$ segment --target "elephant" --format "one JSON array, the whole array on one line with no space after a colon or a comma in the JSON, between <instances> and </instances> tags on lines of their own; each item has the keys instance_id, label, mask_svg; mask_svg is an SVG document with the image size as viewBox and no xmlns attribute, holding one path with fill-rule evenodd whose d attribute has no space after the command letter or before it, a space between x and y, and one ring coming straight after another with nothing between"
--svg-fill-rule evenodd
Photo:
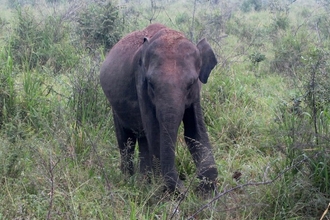
<instances>
[{"instance_id":1,"label":"elephant","mask_svg":"<svg viewBox=\"0 0 330 220\"><path fill-rule=\"evenodd\" d=\"M142 30L133 32L124 37L111 48L102 64L100 72L100 83L104 93L111 105L116 135L121 157L121 169L124 173L134 175L133 157L136 143L138 141L139 157L139 169L142 174L158 173L164 182L165 190L172 192L184 189L183 181L179 179L178 171L175 166L175 150L179 126L183 122L184 138L196 167L196 175L200 180L197 188L206 191L214 191L218 172L204 121L200 99L201 84L206 83L211 72L217 63L216 57L208 42L204 38L196 45L191 42L180 32L169 28L159 23L153 23Z\"/></svg>"}]
</instances>

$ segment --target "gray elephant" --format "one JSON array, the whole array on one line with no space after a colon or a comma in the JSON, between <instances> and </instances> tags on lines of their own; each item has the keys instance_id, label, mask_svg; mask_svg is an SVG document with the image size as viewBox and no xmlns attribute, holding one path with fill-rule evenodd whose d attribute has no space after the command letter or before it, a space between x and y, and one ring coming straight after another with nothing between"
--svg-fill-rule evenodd
<instances>
[{"instance_id":1,"label":"gray elephant","mask_svg":"<svg viewBox=\"0 0 330 220\"><path fill-rule=\"evenodd\" d=\"M199 189L208 191L214 189L216 179L218 174L204 122L200 102L200 95L201 83L206 83L210 73L217 63L214 53L210 46L204 38L196 46L187 39L182 33L168 28L161 24L151 24L143 30L134 32L121 39L109 52L101 68L100 81L103 90L112 107L116 134L121 156L121 168L125 173L134 174L133 161L132 163L136 140L139 146L140 172L146 174L150 172L160 170L168 191L182 190L183 186L175 166L175 151L178 129L182 120L184 125L184 137L197 169L197 176L201 179Z\"/></svg>"}]
</instances>

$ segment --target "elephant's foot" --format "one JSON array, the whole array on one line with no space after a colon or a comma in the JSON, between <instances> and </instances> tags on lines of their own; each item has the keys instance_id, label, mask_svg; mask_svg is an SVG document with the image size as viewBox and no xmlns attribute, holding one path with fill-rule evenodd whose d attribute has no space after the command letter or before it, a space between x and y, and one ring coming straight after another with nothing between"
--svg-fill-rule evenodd
<instances>
[{"instance_id":1,"label":"elephant's foot","mask_svg":"<svg viewBox=\"0 0 330 220\"><path fill-rule=\"evenodd\" d=\"M163 193L165 196L169 196L172 199L176 200L180 200L184 199L184 198L186 195L187 191L185 187L184 188L183 184L180 184L180 186L177 185L177 186L173 188L167 187L169 186L164 186Z\"/></svg>"},{"instance_id":2,"label":"elephant's foot","mask_svg":"<svg viewBox=\"0 0 330 220\"><path fill-rule=\"evenodd\" d=\"M216 181L212 181L206 179L202 179L196 189L197 193L198 193L204 196L205 195L215 192L217 188L216 186L216 184L217 186Z\"/></svg>"},{"instance_id":3,"label":"elephant's foot","mask_svg":"<svg viewBox=\"0 0 330 220\"><path fill-rule=\"evenodd\" d=\"M186 190L182 181L179 179L178 174L173 172L171 175L167 175L164 177L165 187L164 192L169 192L167 193L173 194L173 193L178 195L183 194L187 191Z\"/></svg>"},{"instance_id":4,"label":"elephant's foot","mask_svg":"<svg viewBox=\"0 0 330 220\"><path fill-rule=\"evenodd\" d=\"M200 182L197 188L197 190L203 193L210 193L216 190L216 181L218 174L216 167L211 167L199 173L198 177L200 180Z\"/></svg>"},{"instance_id":5,"label":"elephant's foot","mask_svg":"<svg viewBox=\"0 0 330 220\"><path fill-rule=\"evenodd\" d=\"M198 174L198 178L202 180L205 179L207 179L211 181L215 181L216 180L218 176L218 172L216 166L214 165L210 165L203 169L200 169Z\"/></svg>"}]
</instances>

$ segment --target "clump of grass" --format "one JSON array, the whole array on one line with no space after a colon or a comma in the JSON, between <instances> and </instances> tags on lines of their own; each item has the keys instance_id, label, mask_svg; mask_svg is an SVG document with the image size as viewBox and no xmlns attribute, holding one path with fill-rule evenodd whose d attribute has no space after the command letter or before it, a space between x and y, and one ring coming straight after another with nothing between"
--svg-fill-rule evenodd
<instances>
[{"instance_id":1,"label":"clump of grass","mask_svg":"<svg viewBox=\"0 0 330 220\"><path fill-rule=\"evenodd\" d=\"M8 120L14 116L16 111L16 92L14 88L13 63L13 62L10 49L9 47L6 52L4 50L0 51L1 55L1 61L3 64L1 67L1 71L2 73L0 77L0 128L2 127L3 123L8 122Z\"/></svg>"},{"instance_id":2,"label":"clump of grass","mask_svg":"<svg viewBox=\"0 0 330 220\"><path fill-rule=\"evenodd\" d=\"M23 69L27 70L31 70L42 66L46 66L52 69L54 73L60 73L75 65L78 59L77 52L73 46L68 43L69 32L69 25L58 15L54 14L50 16L37 15L31 8L27 7L22 8L18 7L15 12L16 22L12 36L8 41L12 51L13 61Z\"/></svg>"},{"instance_id":3,"label":"clump of grass","mask_svg":"<svg viewBox=\"0 0 330 220\"><path fill-rule=\"evenodd\" d=\"M104 121L104 117L110 117L109 114L110 113L109 104L103 93L99 84L99 62L93 62L90 58L86 57L79 66L70 76L70 83L72 86L71 96L68 103L72 111L75 116L75 120L77 127L86 123L90 123L96 125Z\"/></svg>"}]
</instances>

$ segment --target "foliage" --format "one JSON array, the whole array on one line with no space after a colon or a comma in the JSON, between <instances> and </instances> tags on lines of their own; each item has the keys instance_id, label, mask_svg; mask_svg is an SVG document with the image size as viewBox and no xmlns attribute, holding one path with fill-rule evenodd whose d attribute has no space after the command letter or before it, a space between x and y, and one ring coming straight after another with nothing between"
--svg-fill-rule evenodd
<instances>
[{"instance_id":1,"label":"foliage","mask_svg":"<svg viewBox=\"0 0 330 220\"><path fill-rule=\"evenodd\" d=\"M8 3L9 7L14 8L19 7L24 5L28 5L28 4L33 6L34 4L35 6L36 0L8 0Z\"/></svg>"},{"instance_id":2,"label":"foliage","mask_svg":"<svg viewBox=\"0 0 330 220\"><path fill-rule=\"evenodd\" d=\"M306 41L302 50L300 50L300 55L296 56L292 53L288 57L296 57L297 60L292 60L289 63L293 64L299 61L299 65L294 66L294 72L299 74L292 75L300 92L294 98L292 105L287 106L281 109L282 115L279 125L282 132L283 142L285 146L284 152L286 156L286 166L292 165L300 158L304 158L304 163L297 166L292 171L283 184L285 190L287 190L286 205L283 211L286 216L292 216L292 210L294 210L294 214L305 216L312 216L312 213L321 213L324 209L324 205L328 199L328 194L330 187L328 183L330 172L328 168L330 164L330 160L328 148L330 135L329 130L329 120L328 113L330 104L328 99L329 89L329 77L327 73L329 69L329 51L318 45ZM297 207L296 203L305 205L306 208ZM289 196L290 192L295 195ZM308 192L304 189L308 187Z\"/></svg>"},{"instance_id":3,"label":"foliage","mask_svg":"<svg viewBox=\"0 0 330 220\"><path fill-rule=\"evenodd\" d=\"M57 15L41 17L33 13L32 9L28 7L21 8L17 8L15 13L17 17L13 35L10 39L8 39L12 52L13 57L13 61L25 69L30 70L35 68L44 66L51 67L56 74L72 67L77 61L76 51L72 45L66 43L69 36L69 28L61 18Z\"/></svg>"},{"instance_id":4,"label":"foliage","mask_svg":"<svg viewBox=\"0 0 330 220\"><path fill-rule=\"evenodd\" d=\"M12 118L15 114L16 104L16 92L14 88L13 69L13 62L10 50L10 48L9 47L9 51L5 52L6 51L1 51L1 55L0 59L2 64L0 68L1 73L0 78L0 128L2 128L3 123L8 122L8 118Z\"/></svg>"},{"instance_id":5,"label":"foliage","mask_svg":"<svg viewBox=\"0 0 330 220\"><path fill-rule=\"evenodd\" d=\"M329 61L330 55L330 51L317 47L309 48L303 57L303 66L301 72L306 71L306 78L304 78L304 90L306 91L305 96L305 101L308 107L316 113L319 113L327 109L330 104L330 100L328 97L330 90L330 85L329 87L330 79L328 73L330 69L330 65Z\"/></svg>"},{"instance_id":6,"label":"foliage","mask_svg":"<svg viewBox=\"0 0 330 220\"><path fill-rule=\"evenodd\" d=\"M250 54L249 58L254 65L255 65L265 60L266 59L265 55L260 53L261 52L254 52Z\"/></svg>"},{"instance_id":7,"label":"foliage","mask_svg":"<svg viewBox=\"0 0 330 220\"><path fill-rule=\"evenodd\" d=\"M83 63L79 65L77 70L70 76L70 79L72 87L72 95L70 98L68 103L71 109L74 116L76 125L80 126L86 123L91 123L96 125L104 121L104 118L110 111L108 107L108 103L99 84L99 78L98 76L99 68L97 65L101 62L96 62L93 64L87 63L92 61L88 58L82 59Z\"/></svg>"},{"instance_id":8,"label":"foliage","mask_svg":"<svg viewBox=\"0 0 330 220\"><path fill-rule=\"evenodd\" d=\"M295 38L295 37L290 34L288 34L288 35L280 37L279 39L274 42L274 50L275 56L273 61L272 62L272 70L282 74L289 73L289 74L294 73L296 69L300 66L302 61L301 59L304 49L305 51L306 42L304 42L304 38L300 39Z\"/></svg>"},{"instance_id":9,"label":"foliage","mask_svg":"<svg viewBox=\"0 0 330 220\"><path fill-rule=\"evenodd\" d=\"M242 2L241 9L244 12L248 12L252 9L256 11L260 11L262 8L262 0L245 0Z\"/></svg>"},{"instance_id":10,"label":"foliage","mask_svg":"<svg viewBox=\"0 0 330 220\"><path fill-rule=\"evenodd\" d=\"M316 27L315 27L317 32L319 36L319 40L321 41L325 41L329 40L330 32L330 20L328 16L325 15L327 14L323 14L316 17L314 23ZM329 6L330 8L330 3Z\"/></svg>"},{"instance_id":11,"label":"foliage","mask_svg":"<svg viewBox=\"0 0 330 220\"><path fill-rule=\"evenodd\" d=\"M236 46L235 55L238 56L245 56L252 61L252 63L260 59L260 61L265 59L268 54L265 52L268 45L269 40L269 34L267 26L265 26L269 24L257 24L253 22L249 22L249 20L246 16L246 14L239 14L234 16L226 23L226 33L233 36L237 37L237 43L231 46Z\"/></svg>"},{"instance_id":12,"label":"foliage","mask_svg":"<svg viewBox=\"0 0 330 220\"><path fill-rule=\"evenodd\" d=\"M78 16L77 21L78 22L77 31L80 36L81 40L85 43L86 47L94 49L101 46L107 51L120 39L121 35L121 30L118 13L118 10L110 0L105 2L101 1L97 1L89 4L82 10L81 10Z\"/></svg>"}]
</instances>

